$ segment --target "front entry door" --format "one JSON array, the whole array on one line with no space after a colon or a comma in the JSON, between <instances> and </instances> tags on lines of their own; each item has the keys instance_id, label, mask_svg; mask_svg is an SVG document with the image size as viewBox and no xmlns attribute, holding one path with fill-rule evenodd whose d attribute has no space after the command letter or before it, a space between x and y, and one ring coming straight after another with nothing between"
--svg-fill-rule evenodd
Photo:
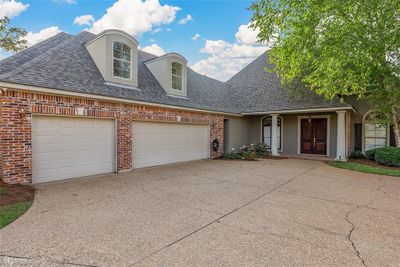
<instances>
[{"instance_id":1,"label":"front entry door","mask_svg":"<svg viewBox=\"0 0 400 267\"><path fill-rule=\"evenodd\" d=\"M327 151L327 119L323 118L319 118L315 119L301 119L301 153L312 154L317 154L326 155Z\"/></svg>"}]
</instances>

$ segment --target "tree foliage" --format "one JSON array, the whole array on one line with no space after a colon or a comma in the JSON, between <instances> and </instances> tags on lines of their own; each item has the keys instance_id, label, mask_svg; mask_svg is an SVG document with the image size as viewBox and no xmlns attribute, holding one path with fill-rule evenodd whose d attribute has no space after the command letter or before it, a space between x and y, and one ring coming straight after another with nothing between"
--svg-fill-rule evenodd
<instances>
[{"instance_id":1,"label":"tree foliage","mask_svg":"<svg viewBox=\"0 0 400 267\"><path fill-rule=\"evenodd\" d=\"M400 146L400 33L400 2L396 0L258 0L252 4L251 8L253 12L252 27L260 29L259 40L263 42L274 39L275 45L271 50L269 56L271 63L275 64L274 71L279 75L284 86L292 87L298 82L308 88L329 99L338 96L355 96L359 98L367 98L375 108L386 120L391 122L399 132L397 143Z\"/></svg>"},{"instance_id":2,"label":"tree foliage","mask_svg":"<svg viewBox=\"0 0 400 267\"><path fill-rule=\"evenodd\" d=\"M13 52L17 52L22 50L26 48L27 46L27 41L23 38L25 37L27 33L24 29L16 27L9 27L8 25L10 21L8 17L3 17L5 18L0 18L0 48L4 49L6 51Z\"/></svg>"}]
</instances>

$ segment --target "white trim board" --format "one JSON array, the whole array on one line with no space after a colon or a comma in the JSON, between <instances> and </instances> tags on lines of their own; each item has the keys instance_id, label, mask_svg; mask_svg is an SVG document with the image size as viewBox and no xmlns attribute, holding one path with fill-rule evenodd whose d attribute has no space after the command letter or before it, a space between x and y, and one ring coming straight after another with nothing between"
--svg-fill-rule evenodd
<instances>
[{"instance_id":1,"label":"white trim board","mask_svg":"<svg viewBox=\"0 0 400 267\"><path fill-rule=\"evenodd\" d=\"M281 119L281 137L280 135L281 141L281 149L278 150L278 152L283 152L284 142L283 143L284 137L284 125L283 127L284 121L282 116L279 116L277 117ZM261 117L260 122L260 143L263 143L263 119L268 117L272 117L272 113L271 115L269 115ZM269 151L271 151L271 149L266 150Z\"/></svg>"},{"instance_id":2,"label":"white trim board","mask_svg":"<svg viewBox=\"0 0 400 267\"><path fill-rule=\"evenodd\" d=\"M312 115L310 116L297 116L297 122L298 120L297 127L297 154L302 154L301 151L301 119L307 119L311 117L311 119L316 118L326 118L327 120L327 151L326 156L329 156L330 154L330 149L331 145L330 140L330 115Z\"/></svg>"}]
</instances>

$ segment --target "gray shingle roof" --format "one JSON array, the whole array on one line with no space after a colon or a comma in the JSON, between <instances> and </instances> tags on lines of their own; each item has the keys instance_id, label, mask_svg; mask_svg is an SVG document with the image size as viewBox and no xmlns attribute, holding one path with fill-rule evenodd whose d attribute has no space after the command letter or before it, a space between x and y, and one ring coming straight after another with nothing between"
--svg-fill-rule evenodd
<instances>
[{"instance_id":1,"label":"gray shingle roof","mask_svg":"<svg viewBox=\"0 0 400 267\"><path fill-rule=\"evenodd\" d=\"M83 44L97 36L86 31L74 36L64 33L60 33L40 43L10 57L0 61L0 81L21 84L38 86L75 92L133 100L213 111L233 113L287 109L338 106L338 102L327 102L318 97L312 96L298 100L290 100L287 93L279 87L279 82L273 74L264 73L266 58L265 54L250 64L226 83L201 75L188 68L188 94L187 99L172 97L166 94L161 86L143 62L156 58L157 56L138 50L138 90L107 85L88 52Z\"/></svg>"},{"instance_id":2,"label":"gray shingle roof","mask_svg":"<svg viewBox=\"0 0 400 267\"><path fill-rule=\"evenodd\" d=\"M267 64L268 58L267 51L248 65L238 73L228 80L227 84L231 86L236 97L242 97L241 111L244 113L285 110L302 109L325 108L333 107L350 106L346 104L342 104L336 99L329 101L325 100L324 98L313 93L308 90L304 91L301 95L290 94L289 90L281 87L280 81L275 74L265 71L266 67L268 69L274 68L272 64Z\"/></svg>"}]
</instances>

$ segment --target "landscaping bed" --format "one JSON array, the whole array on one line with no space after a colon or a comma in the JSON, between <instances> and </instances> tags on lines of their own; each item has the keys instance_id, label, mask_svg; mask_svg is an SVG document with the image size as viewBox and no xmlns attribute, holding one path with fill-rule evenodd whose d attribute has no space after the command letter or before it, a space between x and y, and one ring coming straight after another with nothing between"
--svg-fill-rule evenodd
<instances>
[{"instance_id":1,"label":"landscaping bed","mask_svg":"<svg viewBox=\"0 0 400 267\"><path fill-rule=\"evenodd\" d=\"M15 185L11 185L7 184L0 180L0 228L5 226L12 222L19 217L29 209L32 204L34 195L34 189L30 186Z\"/></svg>"}]
</instances>

